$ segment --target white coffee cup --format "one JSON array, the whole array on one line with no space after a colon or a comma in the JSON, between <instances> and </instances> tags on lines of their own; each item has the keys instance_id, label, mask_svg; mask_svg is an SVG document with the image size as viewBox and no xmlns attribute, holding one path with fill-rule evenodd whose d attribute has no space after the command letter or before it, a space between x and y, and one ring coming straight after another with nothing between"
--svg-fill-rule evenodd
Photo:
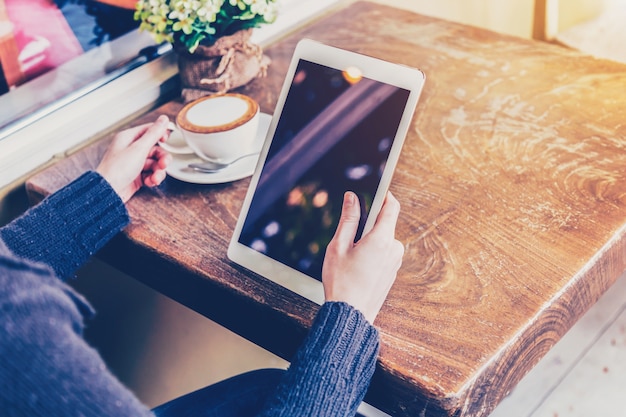
<instances>
[{"instance_id":1,"label":"white coffee cup","mask_svg":"<svg viewBox=\"0 0 626 417\"><path fill-rule=\"evenodd\" d=\"M222 94L203 97L186 104L177 115L176 122L178 128L189 147L201 158L210 161L229 162L241 156L255 151L254 147L259 119L259 106L256 101L245 95L233 93Z\"/></svg>"}]
</instances>

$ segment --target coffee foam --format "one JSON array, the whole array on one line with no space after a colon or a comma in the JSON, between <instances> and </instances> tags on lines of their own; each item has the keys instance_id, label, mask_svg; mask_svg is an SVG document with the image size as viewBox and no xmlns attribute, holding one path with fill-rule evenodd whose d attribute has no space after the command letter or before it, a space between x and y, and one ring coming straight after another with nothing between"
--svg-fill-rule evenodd
<instances>
[{"instance_id":1,"label":"coffee foam","mask_svg":"<svg viewBox=\"0 0 626 417\"><path fill-rule=\"evenodd\" d=\"M177 117L177 122L179 126L185 130L202 133L206 133L229 130L237 127L249 121L258 111L258 104L249 97L239 94L232 93L218 96L212 96L204 97L188 104L183 108Z\"/></svg>"},{"instance_id":2,"label":"coffee foam","mask_svg":"<svg viewBox=\"0 0 626 417\"><path fill-rule=\"evenodd\" d=\"M232 123L246 114L249 110L249 103L239 98L231 96L223 96L214 98L200 102L188 110L186 117L189 122L195 125L202 126L217 126Z\"/></svg>"}]
</instances>

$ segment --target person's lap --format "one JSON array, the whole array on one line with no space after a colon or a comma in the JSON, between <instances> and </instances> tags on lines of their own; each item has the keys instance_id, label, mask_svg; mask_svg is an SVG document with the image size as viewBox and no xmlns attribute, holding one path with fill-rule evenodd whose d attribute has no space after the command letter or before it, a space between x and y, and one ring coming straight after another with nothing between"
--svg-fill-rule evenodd
<instances>
[{"instance_id":1,"label":"person's lap","mask_svg":"<svg viewBox=\"0 0 626 417\"><path fill-rule=\"evenodd\" d=\"M190 393L170 401L153 409L153 413L158 417L253 417L257 415L263 406L268 395L272 393L285 371L281 369L260 369L232 377L225 380ZM364 417L357 413L356 417Z\"/></svg>"},{"instance_id":2,"label":"person's lap","mask_svg":"<svg viewBox=\"0 0 626 417\"><path fill-rule=\"evenodd\" d=\"M269 394L273 391L285 371L281 369L261 369L242 374L217 383L175 399L153 409L153 411L157 417L244 417L257 415Z\"/></svg>"}]
</instances>

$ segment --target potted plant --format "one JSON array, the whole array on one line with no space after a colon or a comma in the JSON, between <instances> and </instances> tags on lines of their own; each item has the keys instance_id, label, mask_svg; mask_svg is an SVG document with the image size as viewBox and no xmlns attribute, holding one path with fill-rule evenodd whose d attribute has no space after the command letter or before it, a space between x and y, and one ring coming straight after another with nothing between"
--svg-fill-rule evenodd
<instances>
[{"instance_id":1,"label":"potted plant","mask_svg":"<svg viewBox=\"0 0 626 417\"><path fill-rule=\"evenodd\" d=\"M245 84L254 78L265 73L270 58L264 57L260 47L250 42L251 29L275 21L278 9L278 0L139 0L136 4L135 19L140 21L140 29L150 32L157 42L167 41L172 43L177 53L184 98L188 100L210 92L224 92Z\"/></svg>"}]
</instances>

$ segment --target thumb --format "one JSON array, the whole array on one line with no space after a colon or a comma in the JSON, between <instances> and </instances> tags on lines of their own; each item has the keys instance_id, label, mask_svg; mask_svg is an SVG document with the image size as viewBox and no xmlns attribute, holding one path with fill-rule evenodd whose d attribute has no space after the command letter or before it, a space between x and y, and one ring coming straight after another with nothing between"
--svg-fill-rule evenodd
<instances>
[{"instance_id":1,"label":"thumb","mask_svg":"<svg viewBox=\"0 0 626 417\"><path fill-rule=\"evenodd\" d=\"M157 119L135 142L139 146L145 150L146 152L152 148L163 136L166 132L169 120L168 116L162 115L157 118Z\"/></svg>"},{"instance_id":2,"label":"thumb","mask_svg":"<svg viewBox=\"0 0 626 417\"><path fill-rule=\"evenodd\" d=\"M334 238L339 247L344 249L352 247L358 228L360 217L360 204L356 195L352 192L348 191L344 195L342 210L341 215Z\"/></svg>"}]
</instances>

